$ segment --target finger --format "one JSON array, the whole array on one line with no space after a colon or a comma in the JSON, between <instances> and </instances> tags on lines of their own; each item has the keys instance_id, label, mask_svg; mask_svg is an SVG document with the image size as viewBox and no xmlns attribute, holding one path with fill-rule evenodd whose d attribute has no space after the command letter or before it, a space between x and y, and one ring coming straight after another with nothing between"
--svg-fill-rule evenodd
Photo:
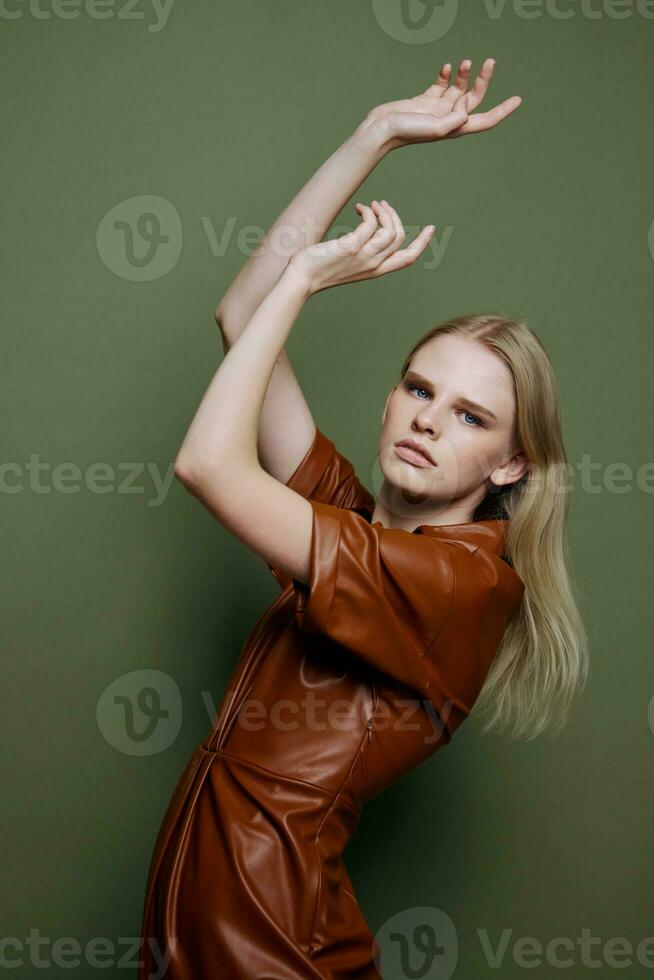
<instances>
[{"instance_id":1,"label":"finger","mask_svg":"<svg viewBox=\"0 0 654 980\"><path fill-rule=\"evenodd\" d=\"M355 210L357 210L361 218L365 217L369 219L375 221L375 228L376 226L376 219L374 213L371 208L367 205L360 202L355 203Z\"/></svg>"},{"instance_id":2,"label":"finger","mask_svg":"<svg viewBox=\"0 0 654 980\"><path fill-rule=\"evenodd\" d=\"M393 252L396 251L406 238L406 234L400 218L396 211L386 200L381 200L381 205L386 211L388 216L389 224L392 234L386 247L376 253L376 260L378 263L382 261Z\"/></svg>"},{"instance_id":3,"label":"finger","mask_svg":"<svg viewBox=\"0 0 654 980\"><path fill-rule=\"evenodd\" d=\"M429 94L437 97L445 92L449 88L452 71L452 67L451 63L445 63L441 68L437 79L426 89L424 94Z\"/></svg>"},{"instance_id":4,"label":"finger","mask_svg":"<svg viewBox=\"0 0 654 980\"><path fill-rule=\"evenodd\" d=\"M353 243L359 250L367 242L374 233L378 226L376 216L370 207L357 201L356 209L360 212L362 220L358 227L343 237L347 244Z\"/></svg>"},{"instance_id":5,"label":"finger","mask_svg":"<svg viewBox=\"0 0 654 980\"><path fill-rule=\"evenodd\" d=\"M360 214L361 222L355 229L341 236L331 239L326 242L336 254L353 253L358 252L362 245L370 234L372 234L377 226L377 222L373 212L367 206L357 202L354 209Z\"/></svg>"},{"instance_id":6,"label":"finger","mask_svg":"<svg viewBox=\"0 0 654 980\"><path fill-rule=\"evenodd\" d=\"M386 200L382 200L382 204L386 206L393 220L396 233L396 244L402 244L406 237L406 233L402 222L396 210Z\"/></svg>"},{"instance_id":7,"label":"finger","mask_svg":"<svg viewBox=\"0 0 654 980\"><path fill-rule=\"evenodd\" d=\"M472 87L468 93L468 104L469 110L474 110L481 104L487 92L493 73L495 65L495 60L491 58L487 58L483 63L476 78Z\"/></svg>"},{"instance_id":8,"label":"finger","mask_svg":"<svg viewBox=\"0 0 654 980\"><path fill-rule=\"evenodd\" d=\"M459 97L461 93L465 93L467 89L472 67L472 63L469 59L465 59L460 64L454 84L445 92L443 97L451 101L456 101Z\"/></svg>"},{"instance_id":9,"label":"finger","mask_svg":"<svg viewBox=\"0 0 654 980\"><path fill-rule=\"evenodd\" d=\"M374 256L383 255L393 243L396 236L394 223L391 215L385 207L375 200L372 203L373 210L380 224L380 226L366 244L362 250L366 255Z\"/></svg>"},{"instance_id":10,"label":"finger","mask_svg":"<svg viewBox=\"0 0 654 980\"><path fill-rule=\"evenodd\" d=\"M376 271L379 276L408 266L414 263L426 248L435 233L435 229L433 225L425 227L406 248L395 252L383 261Z\"/></svg>"},{"instance_id":11,"label":"finger","mask_svg":"<svg viewBox=\"0 0 654 980\"><path fill-rule=\"evenodd\" d=\"M465 59L460 64L454 84L461 92L465 93L467 89L472 67L472 63L470 59Z\"/></svg>"},{"instance_id":12,"label":"finger","mask_svg":"<svg viewBox=\"0 0 654 980\"><path fill-rule=\"evenodd\" d=\"M395 252L382 262L376 271L380 275L406 267L414 263L426 248L435 233L434 225L424 228L416 237L412 243L404 249Z\"/></svg>"},{"instance_id":13,"label":"finger","mask_svg":"<svg viewBox=\"0 0 654 980\"><path fill-rule=\"evenodd\" d=\"M452 134L457 136L484 131L495 127L517 109L521 105L522 101L521 96L513 96L484 113L480 113L468 116L468 120L461 128L459 132Z\"/></svg>"}]
</instances>

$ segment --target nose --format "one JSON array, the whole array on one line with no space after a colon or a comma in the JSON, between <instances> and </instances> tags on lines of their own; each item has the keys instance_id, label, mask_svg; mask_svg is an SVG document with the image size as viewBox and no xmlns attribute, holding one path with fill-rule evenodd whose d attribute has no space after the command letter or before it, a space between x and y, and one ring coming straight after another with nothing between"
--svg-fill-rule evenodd
<instances>
[{"instance_id":1,"label":"nose","mask_svg":"<svg viewBox=\"0 0 654 980\"><path fill-rule=\"evenodd\" d=\"M417 431L425 432L436 438L440 433L440 428L436 411L433 404L422 407L416 414L413 421L413 428Z\"/></svg>"}]
</instances>

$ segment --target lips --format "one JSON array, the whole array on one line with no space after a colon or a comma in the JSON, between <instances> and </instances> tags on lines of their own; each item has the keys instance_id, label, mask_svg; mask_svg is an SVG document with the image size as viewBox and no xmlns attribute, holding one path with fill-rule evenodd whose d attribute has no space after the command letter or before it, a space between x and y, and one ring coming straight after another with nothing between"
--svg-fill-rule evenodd
<instances>
[{"instance_id":1,"label":"lips","mask_svg":"<svg viewBox=\"0 0 654 980\"><path fill-rule=\"evenodd\" d=\"M425 447L422 446L417 440L409 439L404 439L395 443L395 450L404 449L409 451L405 453L399 453L400 456L410 462L414 462L418 465L437 465Z\"/></svg>"}]
</instances>

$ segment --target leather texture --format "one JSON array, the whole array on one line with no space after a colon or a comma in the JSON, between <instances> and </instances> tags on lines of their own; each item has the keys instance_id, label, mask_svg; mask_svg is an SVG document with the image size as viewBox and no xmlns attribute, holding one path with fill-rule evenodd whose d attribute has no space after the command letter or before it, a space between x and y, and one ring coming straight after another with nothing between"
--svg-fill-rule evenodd
<instances>
[{"instance_id":1,"label":"leather texture","mask_svg":"<svg viewBox=\"0 0 654 980\"><path fill-rule=\"evenodd\" d=\"M421 525L412 533L371 522L375 500L331 441L317 428L314 442L286 485L310 500L313 511L310 582L307 586L270 567L282 590L248 634L210 731L189 760L172 795L155 843L145 893L139 980L157 975L172 980L372 980L381 976L380 951L361 911L343 860L343 851L355 832L364 804L447 743L474 706L504 631L523 598L524 583L502 555L506 523L498 519L446 526Z\"/></svg>"}]
</instances>

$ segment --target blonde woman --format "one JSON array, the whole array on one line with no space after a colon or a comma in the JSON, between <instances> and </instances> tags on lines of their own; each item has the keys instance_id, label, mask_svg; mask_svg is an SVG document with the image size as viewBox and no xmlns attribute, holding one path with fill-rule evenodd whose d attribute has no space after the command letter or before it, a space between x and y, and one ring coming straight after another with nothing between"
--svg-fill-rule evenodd
<instances>
[{"instance_id":1,"label":"blonde woman","mask_svg":"<svg viewBox=\"0 0 654 980\"><path fill-rule=\"evenodd\" d=\"M529 327L499 315L462 316L437 326L412 346L382 410L377 456L384 479L377 500L359 480L350 463L316 426L283 348L306 300L321 290L398 271L419 259L434 231L429 225L408 246L399 213L386 201L357 204L360 221L351 232L328 242L321 239L344 204L385 154L404 145L462 136L495 127L521 104L516 96L485 113L475 113L486 93L495 63L486 59L469 93L470 62L462 62L452 84L449 64L419 97L378 106L323 165L273 225L259 255L247 262L216 310L226 356L208 387L177 456L175 474L221 524L267 563L282 591L249 633L211 730L189 760L165 814L152 857L143 916L143 980L165 963L167 980L369 979L381 976L380 952L360 908L342 858L366 802L447 743L474 708L488 711L488 727L526 738L561 728L586 675L586 643L566 568L564 533L566 501L559 476L566 459L561 437L556 379L544 348ZM352 336L349 355L362 357Z\"/></svg>"}]
</instances>

